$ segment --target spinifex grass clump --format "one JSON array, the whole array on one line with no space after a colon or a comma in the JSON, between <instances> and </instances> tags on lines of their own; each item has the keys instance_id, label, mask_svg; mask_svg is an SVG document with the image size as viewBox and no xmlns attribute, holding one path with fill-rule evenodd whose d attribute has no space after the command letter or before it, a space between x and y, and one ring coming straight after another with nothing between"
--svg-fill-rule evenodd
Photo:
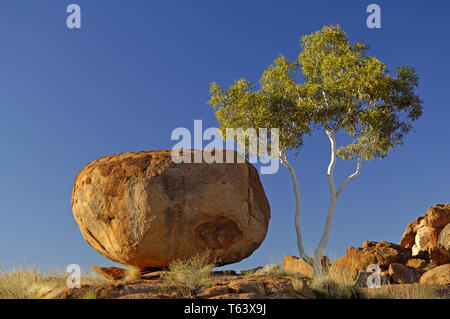
<instances>
[{"instance_id":1,"label":"spinifex grass clump","mask_svg":"<svg viewBox=\"0 0 450 319\"><path fill-rule=\"evenodd\" d=\"M368 293L368 297L372 299L437 299L444 298L440 294L437 288L429 285L414 284L410 285L386 285L372 292L372 291Z\"/></svg>"},{"instance_id":2,"label":"spinifex grass clump","mask_svg":"<svg viewBox=\"0 0 450 319\"><path fill-rule=\"evenodd\" d=\"M66 281L69 274L62 271L44 274L31 266L30 268L17 268L13 269L8 272L2 271L0 273L0 299L35 299L40 298L53 289L64 286L66 285ZM104 279L94 274L88 274L81 277L81 284L85 284L90 283L104 281Z\"/></svg>"},{"instance_id":3,"label":"spinifex grass clump","mask_svg":"<svg viewBox=\"0 0 450 319\"><path fill-rule=\"evenodd\" d=\"M365 297L354 287L354 281L350 273L342 271L328 271L314 277L310 283L309 282L309 287L314 291L319 298L332 299L360 299Z\"/></svg>"},{"instance_id":4,"label":"spinifex grass clump","mask_svg":"<svg viewBox=\"0 0 450 319\"><path fill-rule=\"evenodd\" d=\"M142 273L140 269L136 267L132 266L129 266L126 271L124 280L134 280L141 279L142 275Z\"/></svg>"},{"instance_id":5,"label":"spinifex grass clump","mask_svg":"<svg viewBox=\"0 0 450 319\"><path fill-rule=\"evenodd\" d=\"M169 271L166 276L168 283L176 288L178 292L185 296L191 296L197 293L202 289L210 285L212 271L215 267L215 263L206 255L198 254L187 260L174 260L169 266Z\"/></svg>"}]
</instances>

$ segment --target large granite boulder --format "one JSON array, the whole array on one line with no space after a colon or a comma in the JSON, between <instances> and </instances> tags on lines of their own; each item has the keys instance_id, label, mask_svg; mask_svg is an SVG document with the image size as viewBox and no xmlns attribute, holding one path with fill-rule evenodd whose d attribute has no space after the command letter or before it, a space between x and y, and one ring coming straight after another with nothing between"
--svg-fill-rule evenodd
<instances>
[{"instance_id":1,"label":"large granite boulder","mask_svg":"<svg viewBox=\"0 0 450 319\"><path fill-rule=\"evenodd\" d=\"M103 157L85 166L75 179L72 197L73 214L86 241L104 256L118 263L144 268L163 267L175 259L186 259L198 253L206 253L221 265L237 262L251 255L260 245L266 236L270 215L270 207L256 169L249 163L174 163L171 157L171 151L144 151L133 153L124 153Z\"/></svg>"}]
</instances>

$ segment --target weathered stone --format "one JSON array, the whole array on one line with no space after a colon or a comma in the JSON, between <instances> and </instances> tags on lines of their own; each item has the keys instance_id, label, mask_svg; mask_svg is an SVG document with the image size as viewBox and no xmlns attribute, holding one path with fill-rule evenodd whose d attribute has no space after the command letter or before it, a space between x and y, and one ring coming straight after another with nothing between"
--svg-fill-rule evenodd
<instances>
[{"instance_id":1,"label":"weathered stone","mask_svg":"<svg viewBox=\"0 0 450 319\"><path fill-rule=\"evenodd\" d=\"M126 275L127 270L119 267L99 267L91 264L91 268L96 272L102 276L110 280L119 280L123 279Z\"/></svg>"},{"instance_id":2,"label":"weathered stone","mask_svg":"<svg viewBox=\"0 0 450 319\"><path fill-rule=\"evenodd\" d=\"M228 286L224 285L219 285L221 286L216 286L205 289L204 291L198 294L198 297L205 298L209 298L216 297L222 295L230 294L232 291Z\"/></svg>"},{"instance_id":3,"label":"weathered stone","mask_svg":"<svg viewBox=\"0 0 450 319\"><path fill-rule=\"evenodd\" d=\"M264 284L263 282L249 280L249 281L238 280L234 280L229 283L228 287L232 289L234 292L239 294L244 293L260 293L264 294L265 293L265 289Z\"/></svg>"},{"instance_id":4,"label":"weathered stone","mask_svg":"<svg viewBox=\"0 0 450 319\"><path fill-rule=\"evenodd\" d=\"M419 271L401 264L395 263L394 263L389 266L389 274L392 279L393 279L395 283L401 284L405 284L418 282L421 275Z\"/></svg>"},{"instance_id":5,"label":"weathered stone","mask_svg":"<svg viewBox=\"0 0 450 319\"><path fill-rule=\"evenodd\" d=\"M450 253L445 250L435 246L428 248L428 253L430 257L430 262L436 265L441 265L445 264L450 263Z\"/></svg>"},{"instance_id":6,"label":"weathered stone","mask_svg":"<svg viewBox=\"0 0 450 319\"><path fill-rule=\"evenodd\" d=\"M416 256L417 257L421 251L420 251L418 247L414 244L412 248L411 247L412 256Z\"/></svg>"},{"instance_id":7,"label":"weathered stone","mask_svg":"<svg viewBox=\"0 0 450 319\"><path fill-rule=\"evenodd\" d=\"M424 268L427 264L427 263L425 260L417 258L412 258L407 261L406 266L410 267L411 268L420 269Z\"/></svg>"},{"instance_id":8,"label":"weathered stone","mask_svg":"<svg viewBox=\"0 0 450 319\"><path fill-rule=\"evenodd\" d=\"M426 226L417 230L415 238L415 243L416 247L420 250L425 250L429 248L437 245L437 242L439 234L442 229L443 228L434 228Z\"/></svg>"},{"instance_id":9,"label":"weathered stone","mask_svg":"<svg viewBox=\"0 0 450 319\"><path fill-rule=\"evenodd\" d=\"M270 208L256 169L249 163L208 163L177 164L172 161L171 151L145 151L134 153L125 153L103 157L87 165L76 177L72 197L72 205L74 216L86 241L104 256L116 262L141 268L163 267L175 259L187 259L197 253L206 253L222 265L237 262L249 256L263 241L267 232L270 215ZM226 151L232 155L236 157L236 151Z\"/></svg>"},{"instance_id":10,"label":"weathered stone","mask_svg":"<svg viewBox=\"0 0 450 319\"><path fill-rule=\"evenodd\" d=\"M288 294L295 293L294 287L293 287L292 283L292 279L281 278L273 277L268 276L266 281L265 279L265 290L266 294L279 294L280 292L284 294Z\"/></svg>"},{"instance_id":11,"label":"weathered stone","mask_svg":"<svg viewBox=\"0 0 450 319\"><path fill-rule=\"evenodd\" d=\"M414 228L416 225L417 224L416 221L413 221L408 224L402 237L400 243L400 245L405 247L406 248L411 248L414 246L415 242L415 233Z\"/></svg>"},{"instance_id":12,"label":"weathered stone","mask_svg":"<svg viewBox=\"0 0 450 319\"><path fill-rule=\"evenodd\" d=\"M445 227L449 222L450 224L450 204L448 203L446 204L438 204L434 206L429 207L427 211L428 219L427 217L428 223L429 226L436 228L441 228Z\"/></svg>"},{"instance_id":13,"label":"weathered stone","mask_svg":"<svg viewBox=\"0 0 450 319\"><path fill-rule=\"evenodd\" d=\"M438 247L447 251L448 252L450 252L450 223L443 228L443 229L439 235L438 242Z\"/></svg>"},{"instance_id":14,"label":"weathered stone","mask_svg":"<svg viewBox=\"0 0 450 319\"><path fill-rule=\"evenodd\" d=\"M416 223L414 227L414 232L417 232L417 230L428 225L427 215L426 214L417 218Z\"/></svg>"},{"instance_id":15,"label":"weathered stone","mask_svg":"<svg viewBox=\"0 0 450 319\"><path fill-rule=\"evenodd\" d=\"M283 261L283 270L288 273L298 273L307 276L311 278L314 277L314 271L313 267L302 259L294 256L286 256Z\"/></svg>"},{"instance_id":16,"label":"weathered stone","mask_svg":"<svg viewBox=\"0 0 450 319\"><path fill-rule=\"evenodd\" d=\"M350 272L355 279L360 272L367 272L367 267L372 264L378 265L382 271L388 270L389 264L396 263L404 264L411 257L410 250L405 248L402 246L383 241L381 242L365 241L363 244L363 248L357 248L351 247L346 250L346 255L336 260L331 266L330 270L336 273L345 272Z\"/></svg>"},{"instance_id":17,"label":"weathered stone","mask_svg":"<svg viewBox=\"0 0 450 319\"><path fill-rule=\"evenodd\" d=\"M424 273L420 279L420 283L423 284L450 284L450 264L446 264L434 268Z\"/></svg>"}]
</instances>

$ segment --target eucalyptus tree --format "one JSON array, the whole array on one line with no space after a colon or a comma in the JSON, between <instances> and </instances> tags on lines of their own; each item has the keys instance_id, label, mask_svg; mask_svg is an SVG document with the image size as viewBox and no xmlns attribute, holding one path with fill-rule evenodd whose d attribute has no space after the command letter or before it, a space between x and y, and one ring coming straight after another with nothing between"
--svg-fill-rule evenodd
<instances>
[{"instance_id":1,"label":"eucalyptus tree","mask_svg":"<svg viewBox=\"0 0 450 319\"><path fill-rule=\"evenodd\" d=\"M422 101L416 93L418 85L418 77L413 68L400 66L391 73L379 59L367 55L368 45L361 43L351 44L343 30L338 26L331 25L301 39L301 52L296 61L291 62L281 55L266 69L261 77L258 89L244 79L238 80L226 91L215 83L211 83L209 104L213 105L222 133L227 128L275 127L280 129L280 160L290 171L293 183L296 202L295 223L297 235L297 244L301 258L313 264L320 271L320 259L329 240L336 203L347 184L359 176L363 159L370 161L376 158L384 158L389 151L403 144L405 136L412 128L412 123L422 115ZM329 185L330 197L324 230L314 255L310 257L304 252L299 221L300 207L300 197L296 175L287 158L287 150L301 150L304 134L311 134L313 127L322 130L330 141L330 161L326 171ZM336 188L333 174L338 157L344 160L356 160L356 170ZM337 132L342 132L352 139L350 143L337 147L336 136ZM297 71L301 71L303 78L301 82L296 81L295 75Z\"/></svg>"},{"instance_id":2,"label":"eucalyptus tree","mask_svg":"<svg viewBox=\"0 0 450 319\"><path fill-rule=\"evenodd\" d=\"M330 142L330 161L326 171L329 187L330 197L324 230L315 253L317 257L321 256L329 240L336 202L341 195L347 184L359 176L363 159L370 161L376 158L384 158L388 152L403 144L405 136L412 128L412 123L422 115L422 101L416 93L418 78L413 68L400 66L392 73L379 59L367 55L368 46L362 43L351 44L343 30L338 26L325 26L319 31L302 38L302 51L298 58L304 78L301 101L300 105L312 110L314 125L324 131ZM356 170L344 180L336 190L334 171L338 157L344 160L356 159ZM335 136L340 130L352 139L350 143L338 147Z\"/></svg>"}]
</instances>

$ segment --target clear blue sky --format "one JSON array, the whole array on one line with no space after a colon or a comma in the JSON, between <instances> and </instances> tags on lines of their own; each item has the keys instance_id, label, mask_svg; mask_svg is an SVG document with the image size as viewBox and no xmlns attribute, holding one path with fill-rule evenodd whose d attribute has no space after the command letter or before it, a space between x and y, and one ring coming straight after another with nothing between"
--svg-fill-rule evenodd
<instances>
[{"instance_id":1,"label":"clear blue sky","mask_svg":"<svg viewBox=\"0 0 450 319\"><path fill-rule=\"evenodd\" d=\"M279 1L123 1L51 0L43 1L6 0L0 2L0 265L35 265L44 270L76 263L87 269L90 264L104 266L113 264L93 250L83 239L73 218L70 201L74 177L87 163L107 154L139 150L170 149L174 143L170 139L171 130L180 126L193 129L193 119L202 119L205 126L218 126L212 111L207 104L209 83L215 81L227 87L239 76L256 82L263 70L281 52L293 60L299 54L299 37L317 30L330 23L339 24L347 33L351 41L362 41L371 45L371 52L391 68L400 64L414 66L420 77L420 94L424 101L424 116L415 124L415 132L407 136L405 145L390 154L385 159L363 164L361 176L349 185L338 202L328 252L333 257L343 255L348 246L361 246L364 240L384 240L398 243L406 225L433 204L450 201L450 132L449 83L450 59L449 24L450 2L446 1ZM329 145L326 136L317 133L308 139L298 157L291 160L297 172L303 199L301 220L306 248L312 250L320 238L328 201L326 170L329 159ZM297 255L293 213L295 204L288 170L282 167L277 175L262 175L262 181L271 204L272 216L267 237L262 245L250 258L228 268L242 269L279 261L287 254ZM66 5L78 3L82 10L82 30L69 30L66 26ZM366 28L366 6L377 2L382 8L382 28L375 30ZM340 181L354 169L355 164L339 161L336 168L336 180Z\"/></svg>"}]
</instances>

